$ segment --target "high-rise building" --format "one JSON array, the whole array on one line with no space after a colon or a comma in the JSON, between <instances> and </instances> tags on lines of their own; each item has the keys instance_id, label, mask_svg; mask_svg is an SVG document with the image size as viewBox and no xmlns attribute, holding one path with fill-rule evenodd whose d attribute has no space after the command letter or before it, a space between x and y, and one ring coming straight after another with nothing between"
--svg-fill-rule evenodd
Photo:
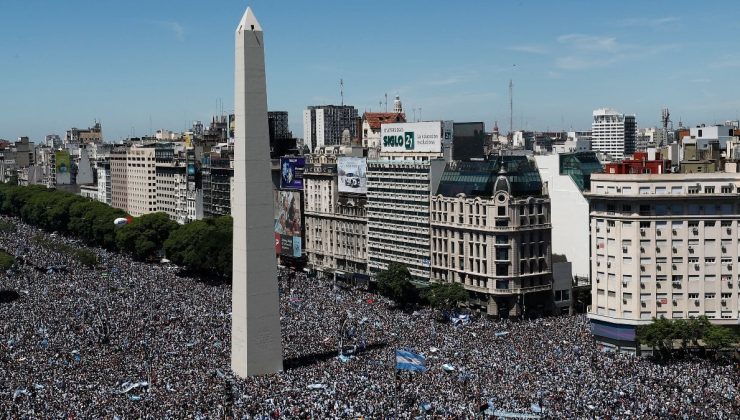
<instances>
[{"instance_id":1,"label":"high-rise building","mask_svg":"<svg viewBox=\"0 0 740 420\"><path fill-rule=\"evenodd\" d=\"M296 140L289 129L288 116L288 111L268 111L268 124L270 144L270 158L275 159L295 152L296 146Z\"/></svg>"},{"instance_id":2,"label":"high-rise building","mask_svg":"<svg viewBox=\"0 0 740 420\"><path fill-rule=\"evenodd\" d=\"M213 148L211 152L205 153L202 159L201 172L201 181L203 193L203 217L212 217L231 214L231 182L234 175L234 169L233 165L234 153L233 147L226 144L222 144Z\"/></svg>"},{"instance_id":3,"label":"high-rise building","mask_svg":"<svg viewBox=\"0 0 740 420\"><path fill-rule=\"evenodd\" d=\"M111 206L125 210L132 216L138 216L157 211L156 166L154 145L134 144L129 146L123 145L113 149L110 154L111 168Z\"/></svg>"},{"instance_id":4,"label":"high-rise building","mask_svg":"<svg viewBox=\"0 0 740 420\"><path fill-rule=\"evenodd\" d=\"M740 317L738 253L740 225L740 173L705 173L683 174L667 174L591 174L591 190L586 194L591 206L590 223L592 290L592 303L589 313L593 334L598 341L629 351L636 351L635 327L650 323L653 318L684 319L706 315L713 324L737 325Z\"/></svg>"},{"instance_id":5,"label":"high-rise building","mask_svg":"<svg viewBox=\"0 0 740 420\"><path fill-rule=\"evenodd\" d=\"M155 147L156 175L156 201L157 211L167 213L170 219L182 224L188 220L183 215L187 213L186 204L186 166L180 156L182 143L179 144L158 142Z\"/></svg>"},{"instance_id":6,"label":"high-rise building","mask_svg":"<svg viewBox=\"0 0 740 420\"><path fill-rule=\"evenodd\" d=\"M526 312L530 314L548 314L552 312L552 285L550 203L533 161L524 156L499 156L490 161L452 162L447 165L436 192L431 199L431 271L433 281L459 283L469 291L471 306L497 317L519 316Z\"/></svg>"},{"instance_id":7,"label":"high-rise building","mask_svg":"<svg viewBox=\"0 0 740 420\"><path fill-rule=\"evenodd\" d=\"M319 147L326 146L341 145L342 135L345 130L349 130L350 136L353 139L357 138L358 116L358 111L354 106L346 105L323 105L319 106L310 106L304 110L304 143L312 151Z\"/></svg>"},{"instance_id":8,"label":"high-rise building","mask_svg":"<svg viewBox=\"0 0 740 420\"><path fill-rule=\"evenodd\" d=\"M409 271L417 282L428 282L430 278L430 228L429 209L431 192L435 191L445 166L442 147L445 125L440 121L430 122L381 124L381 149L378 158L368 160L367 167L368 269L373 274L386 269L391 262L398 262L408 267Z\"/></svg>"},{"instance_id":9,"label":"high-rise building","mask_svg":"<svg viewBox=\"0 0 740 420\"><path fill-rule=\"evenodd\" d=\"M620 160L634 153L636 147L637 135L637 129L634 115L626 115L609 108L601 108L593 111L591 149L602 153L615 160Z\"/></svg>"}]
</instances>

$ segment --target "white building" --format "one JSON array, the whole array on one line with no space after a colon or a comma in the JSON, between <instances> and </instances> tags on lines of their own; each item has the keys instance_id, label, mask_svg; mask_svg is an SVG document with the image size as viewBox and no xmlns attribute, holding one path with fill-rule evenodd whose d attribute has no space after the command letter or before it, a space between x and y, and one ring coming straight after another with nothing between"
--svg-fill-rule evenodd
<instances>
[{"instance_id":1,"label":"white building","mask_svg":"<svg viewBox=\"0 0 740 420\"><path fill-rule=\"evenodd\" d=\"M591 150L597 151L605 154L615 160L620 160L634 153L636 145L637 130L636 125L635 116L622 114L610 108L601 108L593 111Z\"/></svg>"},{"instance_id":2,"label":"white building","mask_svg":"<svg viewBox=\"0 0 740 420\"><path fill-rule=\"evenodd\" d=\"M715 324L738 325L740 318L740 304L737 296L740 285L739 255L740 232L740 173L693 173L691 174L629 175L595 174L591 176L591 191L586 195L591 202L590 227L592 258L592 305L589 311L593 332L597 340L631 351L635 349L635 326L650 323L652 318L683 319L705 315Z\"/></svg>"},{"instance_id":3,"label":"white building","mask_svg":"<svg viewBox=\"0 0 740 420\"><path fill-rule=\"evenodd\" d=\"M600 172L602 167L592 152L583 153L540 155L534 157L542 181L546 186L549 193L552 230L552 253L562 255L572 264L572 274L578 279L588 280L590 269L589 216L589 203L582 193L589 188L590 175L594 172Z\"/></svg>"}]
</instances>

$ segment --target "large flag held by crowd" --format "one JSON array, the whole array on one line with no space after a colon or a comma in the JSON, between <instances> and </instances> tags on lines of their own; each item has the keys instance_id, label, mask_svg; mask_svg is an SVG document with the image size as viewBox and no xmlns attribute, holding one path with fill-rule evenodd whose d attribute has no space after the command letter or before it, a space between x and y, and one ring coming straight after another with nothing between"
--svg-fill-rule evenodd
<instances>
[{"instance_id":1,"label":"large flag held by crowd","mask_svg":"<svg viewBox=\"0 0 740 420\"><path fill-rule=\"evenodd\" d=\"M421 355L405 350L396 350L396 369L399 370L418 371L423 372L427 370L425 363L425 357Z\"/></svg>"}]
</instances>

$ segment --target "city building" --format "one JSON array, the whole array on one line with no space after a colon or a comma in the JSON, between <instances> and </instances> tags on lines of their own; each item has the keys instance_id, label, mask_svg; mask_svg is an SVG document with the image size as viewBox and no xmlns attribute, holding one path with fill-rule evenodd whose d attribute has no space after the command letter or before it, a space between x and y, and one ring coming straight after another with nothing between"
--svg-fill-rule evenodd
<instances>
[{"instance_id":1,"label":"city building","mask_svg":"<svg viewBox=\"0 0 740 420\"><path fill-rule=\"evenodd\" d=\"M740 287L739 253L740 173L709 173L677 174L591 174L591 191L585 194L590 202L590 220L592 288L592 303L589 312L593 334L598 341L625 351L636 351L635 327L650 323L652 318L684 319L706 315L713 324L738 325L740 314L738 291Z\"/></svg>"},{"instance_id":2,"label":"city building","mask_svg":"<svg viewBox=\"0 0 740 420\"><path fill-rule=\"evenodd\" d=\"M201 179L203 195L203 217L212 217L231 214L231 182L234 175L233 159L234 147L224 143L212 148L212 151L204 154L201 163Z\"/></svg>"},{"instance_id":3,"label":"city building","mask_svg":"<svg viewBox=\"0 0 740 420\"><path fill-rule=\"evenodd\" d=\"M326 147L307 157L303 176L304 182L304 203L305 251L309 266L321 277L326 277L349 282L365 284L369 281L367 266L367 162L362 148L354 148Z\"/></svg>"},{"instance_id":4,"label":"city building","mask_svg":"<svg viewBox=\"0 0 740 420\"><path fill-rule=\"evenodd\" d=\"M613 160L620 160L634 153L636 145L637 130L635 116L622 114L610 108L601 108L593 111L593 115L591 141L591 149L597 151L606 155Z\"/></svg>"},{"instance_id":5,"label":"city building","mask_svg":"<svg viewBox=\"0 0 740 420\"><path fill-rule=\"evenodd\" d=\"M455 122L453 125L453 137L451 150L452 160L461 161L467 161L473 159L483 159L486 136L485 131L485 126L483 122Z\"/></svg>"},{"instance_id":6,"label":"city building","mask_svg":"<svg viewBox=\"0 0 740 420\"><path fill-rule=\"evenodd\" d=\"M111 168L111 206L125 210L134 217L157 211L156 165L155 156L155 148L153 144L136 143L129 146L124 145L113 149L110 154Z\"/></svg>"},{"instance_id":7,"label":"city building","mask_svg":"<svg viewBox=\"0 0 740 420\"><path fill-rule=\"evenodd\" d=\"M381 149L377 159L368 159L367 168L368 263L368 269L373 275L386 269L391 262L397 262L407 266L415 281L426 284L430 278L430 227L429 210L431 192L435 191L445 166L443 156L442 141L446 127L441 121L428 122L381 124Z\"/></svg>"},{"instance_id":8,"label":"city building","mask_svg":"<svg viewBox=\"0 0 740 420\"><path fill-rule=\"evenodd\" d=\"M436 282L455 282L463 285L470 293L470 305L493 316L505 318L525 314L548 314L553 311L550 220L550 203L533 161L524 156L501 156L489 161L455 162L447 164L435 194L431 198L431 279Z\"/></svg>"},{"instance_id":9,"label":"city building","mask_svg":"<svg viewBox=\"0 0 740 420\"><path fill-rule=\"evenodd\" d=\"M342 135L345 130L349 130L351 139L357 138L358 116L358 111L354 106L346 105L322 105L318 106L310 106L304 110L304 143L313 152L317 147L337 145L341 145Z\"/></svg>"},{"instance_id":10,"label":"city building","mask_svg":"<svg viewBox=\"0 0 740 420\"><path fill-rule=\"evenodd\" d=\"M270 144L270 155L271 159L276 159L282 156L296 153L296 140L289 129L288 118L288 111L268 111L268 124Z\"/></svg>"},{"instance_id":11,"label":"city building","mask_svg":"<svg viewBox=\"0 0 740 420\"><path fill-rule=\"evenodd\" d=\"M155 163L156 167L155 171L156 187L156 211L167 213L170 219L182 224L186 222L186 217L182 216L187 213L186 202L186 192L187 188L186 171L186 166L183 160L180 159L181 147L173 143L158 142L155 146Z\"/></svg>"},{"instance_id":12,"label":"city building","mask_svg":"<svg viewBox=\"0 0 740 420\"><path fill-rule=\"evenodd\" d=\"M671 166L671 161L666 159L660 159L660 153L654 154L654 159L649 159L648 152L635 152L632 158L626 158L616 162L607 162L604 166L604 173L613 174L660 174L670 172Z\"/></svg>"},{"instance_id":13,"label":"city building","mask_svg":"<svg viewBox=\"0 0 740 420\"><path fill-rule=\"evenodd\" d=\"M373 151L376 158L380 149L381 139L380 132L382 124L393 123L401 123L406 122L406 118L404 112L365 112L362 117L362 146L367 148Z\"/></svg>"},{"instance_id":14,"label":"city building","mask_svg":"<svg viewBox=\"0 0 740 420\"><path fill-rule=\"evenodd\" d=\"M593 173L600 173L603 169L594 152L580 152L534 156L541 179L548 191L550 203L550 215L552 246L552 254L561 255L571 264L571 271L577 285L587 284L590 277L589 203L582 193L590 188L590 178Z\"/></svg>"},{"instance_id":15,"label":"city building","mask_svg":"<svg viewBox=\"0 0 740 420\"><path fill-rule=\"evenodd\" d=\"M102 127L100 122L95 121L94 126L86 129L81 129L74 127L66 131L64 142L64 144L82 144L99 143L103 142Z\"/></svg>"}]
</instances>

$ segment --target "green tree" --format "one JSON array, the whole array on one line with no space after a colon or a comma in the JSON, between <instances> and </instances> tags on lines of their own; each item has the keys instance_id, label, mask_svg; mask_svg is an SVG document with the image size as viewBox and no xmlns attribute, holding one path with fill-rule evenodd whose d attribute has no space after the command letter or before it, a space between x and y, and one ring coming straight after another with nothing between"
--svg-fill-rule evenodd
<instances>
[{"instance_id":1,"label":"green tree","mask_svg":"<svg viewBox=\"0 0 740 420\"><path fill-rule=\"evenodd\" d=\"M155 259L162 249L164 243L170 235L178 226L177 222L172 221L166 213L162 212L146 214L136 218L129 224L119 229L116 233L116 243L119 250L130 254L136 259L141 261Z\"/></svg>"},{"instance_id":2,"label":"green tree","mask_svg":"<svg viewBox=\"0 0 740 420\"><path fill-rule=\"evenodd\" d=\"M388 269L377 274L378 290L380 294L387 297L395 302L401 307L405 307L417 301L418 295L416 288L411 282L411 275L406 266L395 262L389 264Z\"/></svg>"},{"instance_id":3,"label":"green tree","mask_svg":"<svg viewBox=\"0 0 740 420\"><path fill-rule=\"evenodd\" d=\"M469 295L468 291L459 283L435 283L423 292L423 296L429 303L433 307L439 309L451 309L458 306L461 303L467 302Z\"/></svg>"},{"instance_id":4,"label":"green tree","mask_svg":"<svg viewBox=\"0 0 740 420\"><path fill-rule=\"evenodd\" d=\"M662 356L672 350L672 342L674 335L674 330L673 325L670 320L663 318L658 319L653 316L652 323L645 325L641 325L636 328L636 337L637 341L653 348L653 352L657 348L659 349Z\"/></svg>"},{"instance_id":5,"label":"green tree","mask_svg":"<svg viewBox=\"0 0 740 420\"><path fill-rule=\"evenodd\" d=\"M198 274L214 276L223 280L231 279L232 263L232 231L233 221L230 216L223 216L191 222L180 227L171 234L164 244L165 254L172 262Z\"/></svg>"},{"instance_id":6,"label":"green tree","mask_svg":"<svg viewBox=\"0 0 740 420\"><path fill-rule=\"evenodd\" d=\"M729 347L733 344L734 340L733 334L729 328L717 325L710 325L705 334L703 339L707 348L714 351L715 357L720 349Z\"/></svg>"}]
</instances>

